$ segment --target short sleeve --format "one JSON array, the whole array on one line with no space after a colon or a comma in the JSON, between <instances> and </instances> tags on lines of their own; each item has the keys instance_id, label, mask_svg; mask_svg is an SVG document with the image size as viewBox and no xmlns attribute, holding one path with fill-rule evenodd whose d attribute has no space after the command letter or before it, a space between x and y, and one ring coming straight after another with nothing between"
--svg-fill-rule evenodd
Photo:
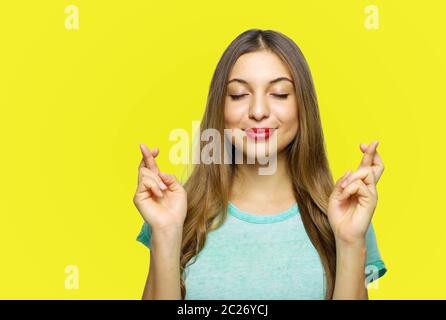
<instances>
[{"instance_id":1,"label":"short sleeve","mask_svg":"<svg viewBox=\"0 0 446 320\"><path fill-rule=\"evenodd\" d=\"M151 226L145 222L144 222L138 235L136 239L138 241L145 245L145 246L151 250L152 246L151 245L151 241L152 233Z\"/></svg>"},{"instance_id":2,"label":"short sleeve","mask_svg":"<svg viewBox=\"0 0 446 320\"><path fill-rule=\"evenodd\" d=\"M378 247L374 230L372 223L370 223L369 227L366 234L366 243L367 251L365 273L367 283L371 283L384 275L388 271L381 256Z\"/></svg>"}]
</instances>

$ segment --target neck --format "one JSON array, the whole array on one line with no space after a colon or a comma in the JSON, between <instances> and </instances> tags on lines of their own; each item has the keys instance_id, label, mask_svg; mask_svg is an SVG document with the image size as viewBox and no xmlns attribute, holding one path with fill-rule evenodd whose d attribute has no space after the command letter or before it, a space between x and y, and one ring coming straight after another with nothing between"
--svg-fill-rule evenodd
<instances>
[{"instance_id":1,"label":"neck","mask_svg":"<svg viewBox=\"0 0 446 320\"><path fill-rule=\"evenodd\" d=\"M292 205L295 201L291 177L290 173L288 169L287 156L286 152L280 152L277 157L277 165L276 172L271 175L259 175L260 164L241 164L237 165L236 173L234 177L231 196L231 201L239 203L248 203L253 205L245 205L245 207L250 206L251 208L255 207L267 211L274 207L279 208L286 209Z\"/></svg>"}]
</instances>

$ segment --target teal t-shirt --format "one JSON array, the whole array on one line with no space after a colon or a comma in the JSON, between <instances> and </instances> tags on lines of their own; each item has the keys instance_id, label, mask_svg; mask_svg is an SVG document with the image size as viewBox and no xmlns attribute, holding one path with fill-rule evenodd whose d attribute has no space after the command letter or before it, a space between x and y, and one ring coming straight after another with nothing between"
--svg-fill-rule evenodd
<instances>
[{"instance_id":1,"label":"teal t-shirt","mask_svg":"<svg viewBox=\"0 0 446 320\"><path fill-rule=\"evenodd\" d=\"M221 300L234 299L291 299L295 300L310 299L325 299L325 273L318 254L311 242L305 230L297 203L285 211L266 215L256 215L239 209L233 203L229 201L227 218L221 227L209 232L203 248L196 258L191 259L185 269L186 300L205 299ZM371 223L366 235L367 255L365 273L367 282L371 282L379 278L387 271L378 249L374 230ZM136 239L151 249L151 230L150 225L144 223Z\"/></svg>"}]
</instances>

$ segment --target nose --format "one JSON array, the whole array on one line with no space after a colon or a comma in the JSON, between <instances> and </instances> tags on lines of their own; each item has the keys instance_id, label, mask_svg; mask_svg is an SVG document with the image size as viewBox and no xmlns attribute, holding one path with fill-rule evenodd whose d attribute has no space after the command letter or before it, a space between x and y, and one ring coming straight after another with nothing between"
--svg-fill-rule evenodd
<instances>
[{"instance_id":1,"label":"nose","mask_svg":"<svg viewBox=\"0 0 446 320\"><path fill-rule=\"evenodd\" d=\"M270 115L270 108L269 108L267 100L263 97L259 95L260 96L254 96L250 104L249 111L249 118L259 121L263 120L264 118L268 118Z\"/></svg>"}]
</instances>

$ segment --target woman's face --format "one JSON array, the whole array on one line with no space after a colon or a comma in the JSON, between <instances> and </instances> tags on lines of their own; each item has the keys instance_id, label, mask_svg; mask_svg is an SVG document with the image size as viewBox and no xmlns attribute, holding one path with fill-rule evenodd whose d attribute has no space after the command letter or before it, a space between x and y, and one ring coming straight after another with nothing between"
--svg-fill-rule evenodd
<instances>
[{"instance_id":1,"label":"woman's face","mask_svg":"<svg viewBox=\"0 0 446 320\"><path fill-rule=\"evenodd\" d=\"M287 66L275 53L265 50L242 54L238 59L230 72L225 101L224 115L225 119L225 128L243 136L243 142L233 138L232 142L238 151L243 151L243 154L255 158L256 152L246 146L249 141L257 150L257 154L270 156L274 153L279 153L295 138L298 128L298 121L297 102L292 78ZM270 130L256 130L251 128L270 128ZM272 139L276 139L276 148L273 147Z\"/></svg>"}]
</instances>

